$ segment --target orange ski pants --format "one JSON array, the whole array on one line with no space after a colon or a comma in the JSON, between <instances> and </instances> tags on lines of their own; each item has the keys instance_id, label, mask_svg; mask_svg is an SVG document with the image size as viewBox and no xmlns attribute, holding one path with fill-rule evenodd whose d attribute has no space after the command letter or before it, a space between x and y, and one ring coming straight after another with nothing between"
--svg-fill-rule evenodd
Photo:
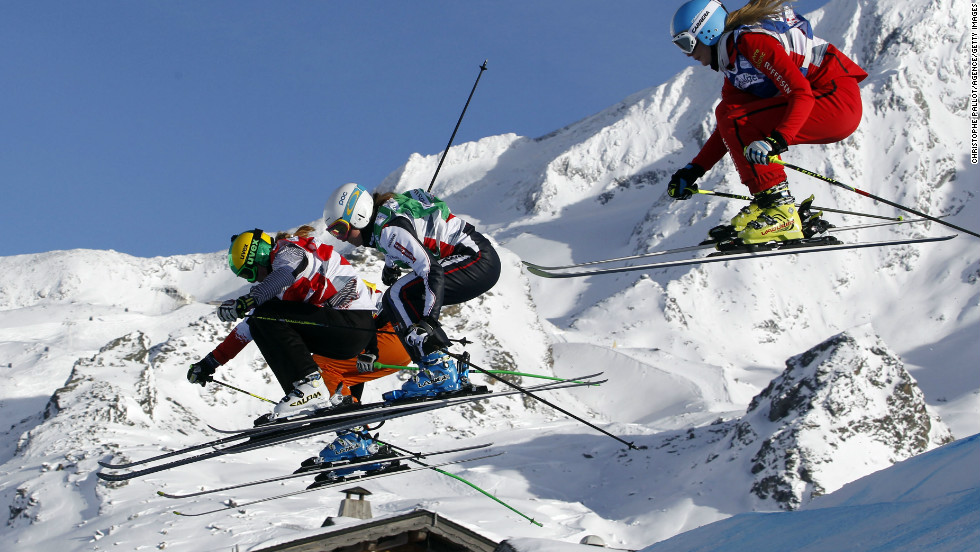
<instances>
[{"instance_id":1,"label":"orange ski pants","mask_svg":"<svg viewBox=\"0 0 980 552\"><path fill-rule=\"evenodd\" d=\"M321 375L328 391L332 393L342 384L342 395L350 395L350 386L380 378L398 372L394 369L384 369L366 373L358 372L356 366L356 358L337 360L313 354L313 358L319 367ZM378 348L378 357L377 361L383 364L406 366L411 363L411 359L390 323L382 327L378 332L377 340Z\"/></svg>"}]
</instances>

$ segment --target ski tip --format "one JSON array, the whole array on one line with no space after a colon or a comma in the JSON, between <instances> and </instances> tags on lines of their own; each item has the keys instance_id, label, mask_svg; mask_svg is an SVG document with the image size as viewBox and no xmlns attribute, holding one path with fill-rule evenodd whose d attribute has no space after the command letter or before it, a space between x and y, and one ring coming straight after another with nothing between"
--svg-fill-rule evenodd
<instances>
[{"instance_id":1,"label":"ski tip","mask_svg":"<svg viewBox=\"0 0 980 552\"><path fill-rule=\"evenodd\" d=\"M536 266L532 265L525 265L528 272L534 275L541 277L548 278L552 277L552 274L541 269Z\"/></svg>"}]
</instances>

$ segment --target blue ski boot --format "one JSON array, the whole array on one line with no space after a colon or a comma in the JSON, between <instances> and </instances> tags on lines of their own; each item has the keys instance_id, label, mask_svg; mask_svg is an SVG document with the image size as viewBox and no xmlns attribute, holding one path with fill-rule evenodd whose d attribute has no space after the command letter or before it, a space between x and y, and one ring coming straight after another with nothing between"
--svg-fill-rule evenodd
<instances>
[{"instance_id":1,"label":"blue ski boot","mask_svg":"<svg viewBox=\"0 0 980 552\"><path fill-rule=\"evenodd\" d=\"M337 438L323 449L318 455L303 462L300 469L296 473L327 468L331 463L342 462L360 462L378 456L379 462L349 468L339 467L335 470L324 471L316 477L316 482L325 483L332 482L358 471L374 471L384 467L384 463L380 461L385 456L390 456L390 450L376 442L365 430L358 428L338 432Z\"/></svg>"},{"instance_id":2,"label":"blue ski boot","mask_svg":"<svg viewBox=\"0 0 980 552\"><path fill-rule=\"evenodd\" d=\"M442 351L434 351L421 359L419 372L403 384L401 389L387 392L382 395L383 401L392 401L409 398L430 397L445 393L458 391L469 383L468 378L468 364L462 375L458 370L454 360Z\"/></svg>"}]
</instances>

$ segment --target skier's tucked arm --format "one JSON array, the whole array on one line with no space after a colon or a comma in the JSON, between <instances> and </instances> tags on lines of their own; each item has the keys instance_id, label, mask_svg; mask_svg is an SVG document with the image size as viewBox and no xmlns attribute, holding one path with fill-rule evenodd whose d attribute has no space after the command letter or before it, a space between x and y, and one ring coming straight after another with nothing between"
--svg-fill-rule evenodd
<instances>
[{"instance_id":1,"label":"skier's tucked arm","mask_svg":"<svg viewBox=\"0 0 980 552\"><path fill-rule=\"evenodd\" d=\"M386 265L389 260L402 262L409 266L421 279L424 287L424 304L422 316L437 319L442 305L444 289L444 278L443 267L439 264L431 251L424 247L409 223L397 219L382 230L381 235L381 240L387 252Z\"/></svg>"},{"instance_id":2,"label":"skier's tucked arm","mask_svg":"<svg viewBox=\"0 0 980 552\"><path fill-rule=\"evenodd\" d=\"M301 272L306 265L307 261L305 253L300 247L290 244L286 244L279 251L273 260L270 274L261 282L251 288L247 294L255 300L255 306L260 305L269 300L277 297L296 281L297 274Z\"/></svg>"}]
</instances>

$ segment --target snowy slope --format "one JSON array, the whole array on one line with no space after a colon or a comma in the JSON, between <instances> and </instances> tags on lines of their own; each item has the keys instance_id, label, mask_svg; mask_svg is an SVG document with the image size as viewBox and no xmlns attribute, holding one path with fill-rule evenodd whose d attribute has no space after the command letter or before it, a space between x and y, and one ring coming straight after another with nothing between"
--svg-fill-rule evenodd
<instances>
[{"instance_id":1,"label":"snowy slope","mask_svg":"<svg viewBox=\"0 0 980 552\"><path fill-rule=\"evenodd\" d=\"M866 510L872 524L898 501L912 476L882 479L884 503L827 503L842 484L945 442L947 426L958 439L980 432L980 343L980 241L962 236L942 244L756 260L555 282L527 276L519 259L548 264L598 259L694 243L742 205L713 197L673 203L663 192L668 176L691 158L712 127L708 115L721 85L717 74L691 68L669 83L638 92L609 109L543 137L496 136L452 148L434 191L500 243L505 273L491 294L444 313L448 330L479 343L469 349L480 366L571 376L605 370L610 382L599 388L556 393L548 397L638 445L635 452L532 401L506 398L388 423L381 435L409 449L430 450L489 441L505 455L452 469L546 525L540 529L449 478L431 472L371 482L375 515L427 508L495 537L576 543L585 535L598 534L612 547L637 549L732 515L734 523L771 518L748 511L803 507L777 516L813 515L834 524L840 508ZM6 421L0 447L0 500L11 512L0 533L8 550L246 549L316 531L325 517L335 515L342 494L329 490L207 517L178 519L170 510L199 511L303 487L298 481L175 502L154 495L156 490L190 491L286 473L324 445L318 438L196 464L121 484L97 483L98 459L142 458L214 437L205 426L238 427L269 409L263 401L213 385L204 390L183 380L187 365L211 350L231 328L217 320L207 302L239 295L245 288L226 268L224 252L142 260L110 251L65 251L0 259L0 372L8 383L0 392L0 409ZM857 134L840 145L792 148L787 160L975 229L978 171L968 160L966 31L951 22L970 8L964 0L903 0L900 5L836 0L813 16L818 33L853 53L872 75L863 85L865 117ZM248 348L216 377L262 396L278 400L281 392L254 346ZM800 175L789 175L795 193L825 206L893 215L899 212ZM797 490L801 472L771 461L752 472L766 441L773 455L797 458L813 481L782 503L752 492L757 477L775 476ZM427 187L439 155L415 155L380 185L380 189ZM773 420L771 404L806 382L819 382L805 407ZM705 187L744 193L727 161L705 176ZM947 233L939 224L866 231L855 239ZM351 261L370 277L381 273L378 256L352 251ZM961 488L922 497L958 512ZM399 384L394 377L368 386L368 400ZM915 530L916 539L930 534L929 524ZM862 425L860 410L877 413ZM837 224L861 219L829 216Z\"/></svg>"},{"instance_id":2,"label":"snowy slope","mask_svg":"<svg viewBox=\"0 0 980 552\"><path fill-rule=\"evenodd\" d=\"M980 459L980 436L975 435L900 463L890 468L860 479L796 512L766 513L745 513L692 531L643 549L643 552L703 552L729 550L789 550L802 551L846 550L856 552L886 550L898 552L927 550L931 552L956 552L975 549L980 533L980 472L976 468Z\"/></svg>"}]
</instances>

